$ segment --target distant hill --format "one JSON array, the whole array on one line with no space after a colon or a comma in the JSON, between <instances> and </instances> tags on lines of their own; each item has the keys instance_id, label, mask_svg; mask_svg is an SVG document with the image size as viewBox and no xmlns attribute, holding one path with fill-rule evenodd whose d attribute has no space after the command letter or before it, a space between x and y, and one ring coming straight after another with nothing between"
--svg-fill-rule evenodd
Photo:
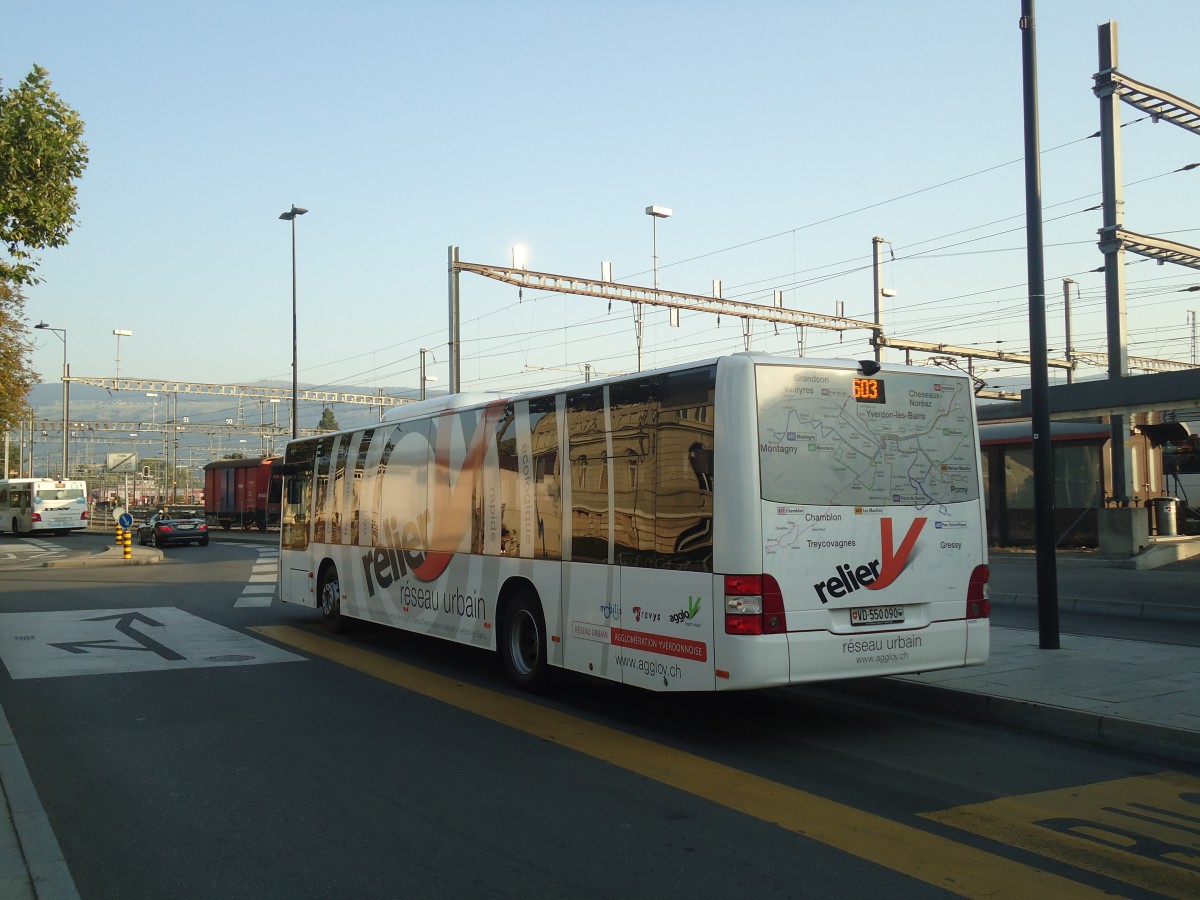
<instances>
[{"instance_id":1,"label":"distant hill","mask_svg":"<svg viewBox=\"0 0 1200 900\"><path fill-rule=\"evenodd\" d=\"M229 453L242 452L249 456L257 455L264 443L259 436L258 425L271 426L273 407L278 429L287 433L275 441L277 449L290 434L288 402L274 404L245 397L239 405L237 396L221 395L179 394L176 421L181 423L186 419L192 428L179 434L179 446L185 453L190 447L194 456L218 458ZM176 401L161 392L157 398L145 396L145 392L115 391L88 385L72 385L70 395L70 420L77 423L129 423L139 426L160 426L171 421L171 410ZM33 386L29 399L37 421L60 422L62 417L62 384L52 382ZM119 445L142 444L139 457L161 456L161 438L157 430L139 431L137 440L126 434L103 430L96 432L95 440L114 449ZM331 408L340 428L360 427L378 421L380 408L336 403ZM323 404L302 401L300 405L300 429L315 429L323 413ZM301 385L300 389L356 394L377 394L378 388L337 385ZM384 387L385 396L418 400L419 392L413 388ZM231 435L226 425L243 423L247 431ZM290 389L290 384L262 382L252 386ZM194 427L206 424L220 426L209 433Z\"/></svg>"}]
</instances>

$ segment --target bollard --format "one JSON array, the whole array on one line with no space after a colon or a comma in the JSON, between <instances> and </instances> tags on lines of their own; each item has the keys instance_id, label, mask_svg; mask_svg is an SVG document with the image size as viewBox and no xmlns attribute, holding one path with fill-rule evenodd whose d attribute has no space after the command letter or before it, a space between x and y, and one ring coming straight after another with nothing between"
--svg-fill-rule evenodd
<instances>
[{"instance_id":1,"label":"bollard","mask_svg":"<svg viewBox=\"0 0 1200 900\"><path fill-rule=\"evenodd\" d=\"M124 542L123 533L124 535L124 530L121 525L117 524L116 526L115 539L116 546L122 547Z\"/></svg>"},{"instance_id":2,"label":"bollard","mask_svg":"<svg viewBox=\"0 0 1200 900\"><path fill-rule=\"evenodd\" d=\"M128 560L132 558L132 536L130 531L124 531L123 538L123 559Z\"/></svg>"}]
</instances>

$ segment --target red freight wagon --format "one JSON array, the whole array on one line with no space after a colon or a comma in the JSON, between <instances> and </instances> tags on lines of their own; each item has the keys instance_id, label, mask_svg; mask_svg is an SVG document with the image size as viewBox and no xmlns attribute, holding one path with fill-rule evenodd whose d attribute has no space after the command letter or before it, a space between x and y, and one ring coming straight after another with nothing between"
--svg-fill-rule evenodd
<instances>
[{"instance_id":1,"label":"red freight wagon","mask_svg":"<svg viewBox=\"0 0 1200 900\"><path fill-rule=\"evenodd\" d=\"M235 525L248 529L252 527L262 531L279 525L282 480L281 471L282 457L264 457L260 458L218 460L205 465L205 518L210 526L218 526L227 530Z\"/></svg>"}]
</instances>

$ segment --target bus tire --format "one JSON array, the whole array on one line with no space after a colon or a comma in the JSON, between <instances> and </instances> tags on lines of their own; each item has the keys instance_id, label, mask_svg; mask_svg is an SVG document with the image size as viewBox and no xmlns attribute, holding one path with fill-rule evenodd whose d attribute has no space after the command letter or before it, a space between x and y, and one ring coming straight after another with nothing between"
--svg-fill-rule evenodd
<instances>
[{"instance_id":1,"label":"bus tire","mask_svg":"<svg viewBox=\"0 0 1200 900\"><path fill-rule=\"evenodd\" d=\"M347 629L347 621L341 611L341 600L340 579L335 565L331 563L322 572L318 586L318 607L325 619L327 629L336 634L344 633Z\"/></svg>"},{"instance_id":2,"label":"bus tire","mask_svg":"<svg viewBox=\"0 0 1200 900\"><path fill-rule=\"evenodd\" d=\"M522 590L514 596L505 608L500 639L499 650L505 672L517 687L528 692L541 692L548 687L550 674L547 659L547 642L544 621L537 595L531 590Z\"/></svg>"}]
</instances>

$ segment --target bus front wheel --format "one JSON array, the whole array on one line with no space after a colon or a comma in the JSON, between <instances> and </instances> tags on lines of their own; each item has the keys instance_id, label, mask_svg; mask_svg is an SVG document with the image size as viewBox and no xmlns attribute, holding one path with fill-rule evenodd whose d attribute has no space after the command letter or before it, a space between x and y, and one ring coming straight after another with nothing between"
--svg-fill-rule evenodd
<instances>
[{"instance_id":1,"label":"bus front wheel","mask_svg":"<svg viewBox=\"0 0 1200 900\"><path fill-rule=\"evenodd\" d=\"M331 564L322 572L318 589L318 601L320 610L325 618L327 627L331 631L335 633L343 633L346 629L346 621L341 612L341 599L340 580L335 566Z\"/></svg>"},{"instance_id":2,"label":"bus front wheel","mask_svg":"<svg viewBox=\"0 0 1200 900\"><path fill-rule=\"evenodd\" d=\"M527 590L515 595L505 610L499 649L506 674L521 689L532 692L539 692L547 687L549 680L545 626L537 595Z\"/></svg>"}]
</instances>

